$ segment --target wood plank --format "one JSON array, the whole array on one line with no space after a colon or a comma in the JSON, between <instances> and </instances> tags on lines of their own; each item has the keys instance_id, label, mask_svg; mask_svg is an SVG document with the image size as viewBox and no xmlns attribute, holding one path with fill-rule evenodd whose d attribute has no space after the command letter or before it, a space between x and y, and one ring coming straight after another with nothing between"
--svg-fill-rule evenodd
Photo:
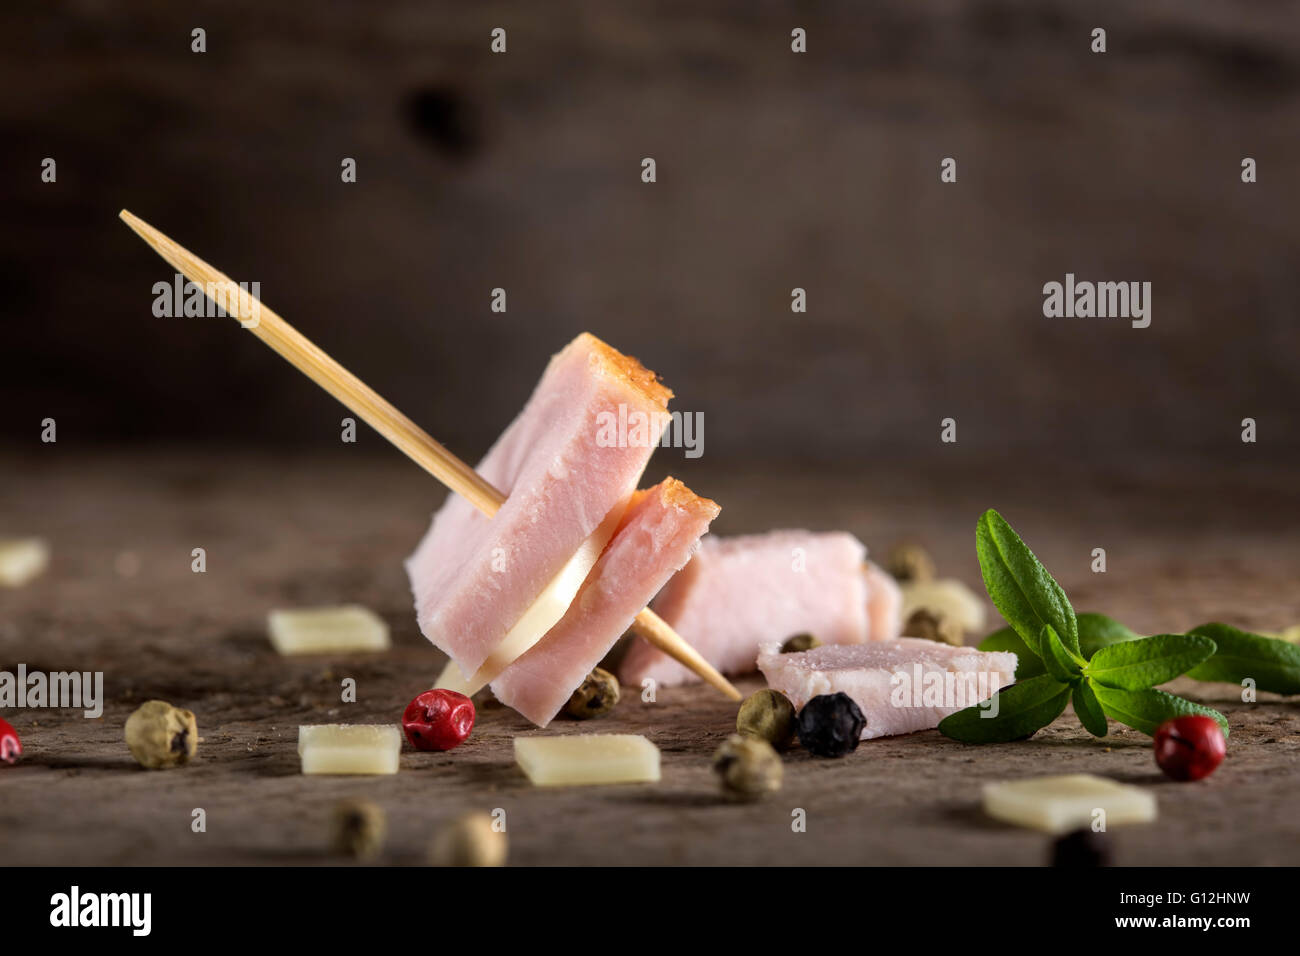
<instances>
[{"instance_id":1,"label":"wood plank","mask_svg":"<svg viewBox=\"0 0 1300 956\"><path fill-rule=\"evenodd\" d=\"M108 703L99 721L64 711L7 711L28 752L21 766L0 768L0 845L5 863L327 863L328 816L336 799L366 794L387 809L391 831L385 863L417 863L437 824L467 809L506 809L513 864L1039 863L1047 850L1045 838L988 821L977 809L982 781L1033 773L1092 772L1154 787L1162 806L1158 824L1115 832L1121 864L1300 864L1300 824L1289 810L1300 782L1300 716L1294 703L1240 704L1230 687L1180 682L1176 688L1224 709L1234 724L1227 762L1206 783L1189 786L1163 782L1152 761L1148 738L1127 730L1096 744L1067 715L1031 741L988 748L963 747L932 732L866 742L844 761L825 761L792 751L782 792L761 804L737 806L720 799L708 757L733 726L734 706L697 688L664 690L653 705L630 693L610 717L590 724L559 720L552 730L645 733L662 748L661 785L535 791L512 764L512 736L536 731L513 712L489 702L469 743L448 755L404 753L400 775L375 779L305 778L298 774L296 735L301 722L387 722L438 674L444 659L418 635L401 565L443 493L402 460L359 458L351 445L310 458L152 453L3 459L0 531L45 534L55 546L51 571L25 589L0 594L0 662L45 670L104 670ZM973 544L975 517L990 504L1003 511L1061 580L1081 610L1105 610L1141 631L1176 630L1212 619L1272 629L1300 621L1300 557L1293 545L1299 510L1287 469L1162 467L1111 472L1055 464L1012 475L1003 463L954 456L814 477L759 464L746 469L685 462L680 476L725 505L718 531L735 532L794 525L854 530L879 552L903 536L916 536L934 551L943 572L979 584ZM358 658L286 659L274 654L265 635L265 613L273 607L358 600L380 612L394 629L392 653ZM122 724L137 702L158 696L195 710L204 740L195 765L168 773L138 770L122 744ZM1091 575L1089 551L1107 546L1110 572ZM339 703L341 678L357 679L359 703ZM114 571L115 560L129 550L139 563L133 578ZM792 834L789 815L796 806L808 812L808 832ZM207 548L207 573L189 570L193 547ZM189 831L194 807L207 810L208 832Z\"/></svg>"}]
</instances>

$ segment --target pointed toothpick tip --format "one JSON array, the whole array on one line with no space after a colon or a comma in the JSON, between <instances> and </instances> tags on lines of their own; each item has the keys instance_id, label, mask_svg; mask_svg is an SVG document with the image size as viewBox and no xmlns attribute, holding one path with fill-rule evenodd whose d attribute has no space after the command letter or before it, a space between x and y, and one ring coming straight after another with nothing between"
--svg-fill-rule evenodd
<instances>
[{"instance_id":1,"label":"pointed toothpick tip","mask_svg":"<svg viewBox=\"0 0 1300 956\"><path fill-rule=\"evenodd\" d=\"M157 231L125 208L119 212L119 219L125 223L133 232L149 243Z\"/></svg>"}]
</instances>

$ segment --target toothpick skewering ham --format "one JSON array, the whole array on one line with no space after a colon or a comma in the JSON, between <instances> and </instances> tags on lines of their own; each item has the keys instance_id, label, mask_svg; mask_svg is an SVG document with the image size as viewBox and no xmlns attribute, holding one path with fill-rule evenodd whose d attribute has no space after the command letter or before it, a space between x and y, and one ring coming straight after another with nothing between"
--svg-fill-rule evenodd
<instances>
[{"instance_id":1,"label":"toothpick skewering ham","mask_svg":"<svg viewBox=\"0 0 1300 956\"><path fill-rule=\"evenodd\" d=\"M391 442L398 449L490 518L505 504L505 495L274 312L245 291L232 295L239 287L233 280L127 210L121 210L119 217L167 262L221 305L229 315ZM740 693L654 612L644 608L634 618L633 630L680 662L732 700L740 700ZM599 551L600 540L588 536L565 564ZM625 376L651 375L637 364L625 367ZM607 510L592 527L598 529L612 518ZM610 349L612 362L628 359ZM469 660L485 651L482 647L473 647Z\"/></svg>"}]
</instances>

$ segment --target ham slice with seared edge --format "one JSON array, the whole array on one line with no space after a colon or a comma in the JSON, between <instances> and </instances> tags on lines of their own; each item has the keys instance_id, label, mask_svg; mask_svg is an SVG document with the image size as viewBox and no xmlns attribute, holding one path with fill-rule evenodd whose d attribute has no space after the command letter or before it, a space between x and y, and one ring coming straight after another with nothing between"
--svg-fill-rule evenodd
<instances>
[{"instance_id":1,"label":"ham slice with seared edge","mask_svg":"<svg viewBox=\"0 0 1300 956\"><path fill-rule=\"evenodd\" d=\"M421 630L428 639L451 657L464 676L492 679L559 621L612 536L667 421L666 406L672 393L638 362L584 332L552 359L524 408L477 466L480 475L508 497L495 516L489 520L461 497L452 495L435 515L431 527L406 564ZM647 422L642 442L609 443L598 439L608 415Z\"/></svg>"}]
</instances>

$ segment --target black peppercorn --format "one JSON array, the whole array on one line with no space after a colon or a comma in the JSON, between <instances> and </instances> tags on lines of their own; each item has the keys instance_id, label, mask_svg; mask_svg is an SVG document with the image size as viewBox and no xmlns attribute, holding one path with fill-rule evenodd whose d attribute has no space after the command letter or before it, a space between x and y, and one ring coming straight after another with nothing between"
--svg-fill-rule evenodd
<instances>
[{"instance_id":1,"label":"black peppercorn","mask_svg":"<svg viewBox=\"0 0 1300 956\"><path fill-rule=\"evenodd\" d=\"M841 757L857 748L862 730L868 724L857 704L844 692L832 694L813 697L804 707L797 718L797 733L802 746L815 755L827 757Z\"/></svg>"},{"instance_id":2,"label":"black peppercorn","mask_svg":"<svg viewBox=\"0 0 1300 956\"><path fill-rule=\"evenodd\" d=\"M1107 866L1111 865L1112 854L1111 841L1105 833L1094 831L1088 828L1083 828L1067 834L1056 840L1052 848L1052 866L1057 867L1075 868Z\"/></svg>"}]
</instances>

